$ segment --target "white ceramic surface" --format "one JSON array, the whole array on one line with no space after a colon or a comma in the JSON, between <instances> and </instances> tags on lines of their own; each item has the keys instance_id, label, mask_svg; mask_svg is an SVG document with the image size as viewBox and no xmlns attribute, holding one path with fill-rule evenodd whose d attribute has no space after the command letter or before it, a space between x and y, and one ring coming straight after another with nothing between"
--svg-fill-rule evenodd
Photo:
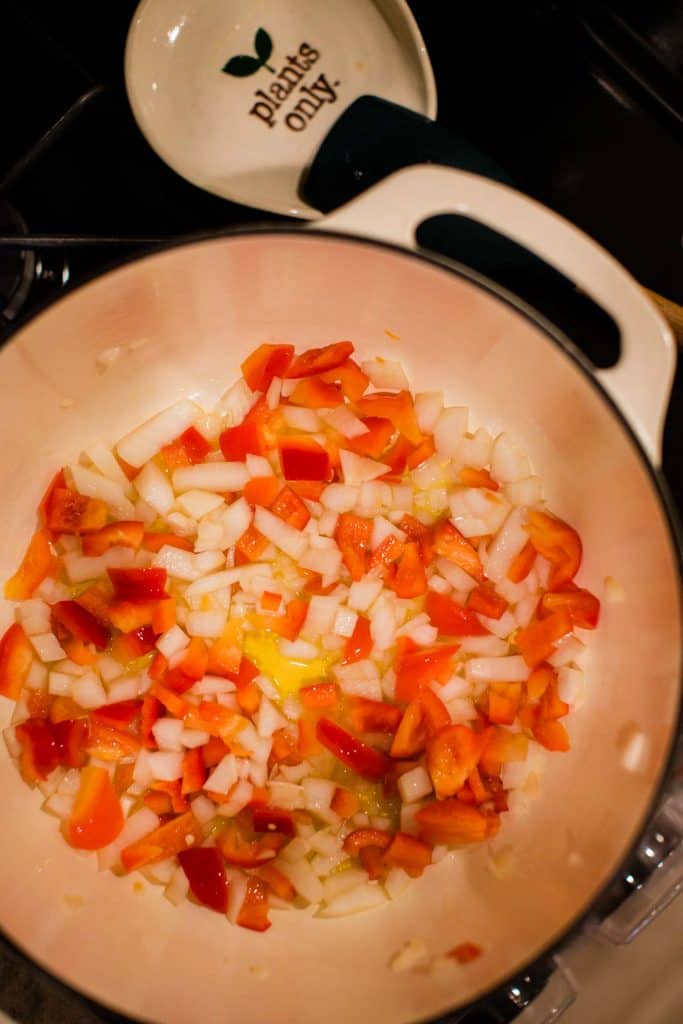
<instances>
[{"instance_id":1,"label":"white ceramic surface","mask_svg":"<svg viewBox=\"0 0 683 1024\"><path fill-rule=\"evenodd\" d=\"M394 1024L425 1018L466 1002L514 972L561 935L611 875L640 827L659 782L676 725L681 662L679 580L670 534L641 451L589 376L533 322L470 281L401 251L312 231L239 235L186 246L141 260L87 285L32 321L0 354L0 484L5 526L0 535L0 579L9 575L30 532L36 502L54 468L100 436L109 441L182 394L210 404L233 378L244 355L261 341L290 341L301 348L352 337L362 358L379 353L401 359L417 390L443 388L450 403L470 405L472 424L511 431L530 453L552 506L581 530L586 554L580 580L604 598L604 578L614 576L624 589L625 602L604 605L600 630L591 637L587 700L569 723L573 751L548 759L542 793L527 815L505 823L502 838L515 852L511 875L499 880L488 870L486 850L468 850L428 871L396 904L337 922L280 911L265 936L246 932L189 903L175 910L153 886L98 873L91 859L78 856L61 841L55 821L39 812L40 794L28 792L5 753L0 753L0 823L10 840L0 844L0 922L9 935L44 966L99 999L139 1018L169 1024L236 1019L251 1024L272 1018L283 1024L341 1024L355 1019ZM437 973L393 973L388 961L406 940L418 937L436 954L465 939L480 943L486 954L470 966ZM602 292L610 279L631 303L634 285L623 271L611 278L601 252L580 236L585 261L593 257ZM397 196L390 181L375 189L362 208L366 231ZM637 727L648 739L647 754L636 772L622 767L623 741ZM657 314L647 305L638 311L641 335L667 348ZM450 177L453 202L461 195L478 208L481 198L468 175L442 171ZM562 264L567 235L547 217L543 245ZM124 354L104 375L96 371L97 353L118 344ZM497 200L503 225L524 199L501 189ZM411 195L420 198L431 183L411 177ZM0 629L10 620L11 608L0 604ZM334 223L355 219L349 208Z\"/></svg>"},{"instance_id":2,"label":"white ceramic surface","mask_svg":"<svg viewBox=\"0 0 683 1024\"><path fill-rule=\"evenodd\" d=\"M142 0L132 21L126 50L125 70L128 95L139 126L157 153L177 172L201 188L241 203L299 217L319 215L297 197L300 176L341 111L361 94L372 93L434 118L436 98L432 69L418 29L405 0L346 0L342 3L305 0Z\"/></svg>"}]
</instances>

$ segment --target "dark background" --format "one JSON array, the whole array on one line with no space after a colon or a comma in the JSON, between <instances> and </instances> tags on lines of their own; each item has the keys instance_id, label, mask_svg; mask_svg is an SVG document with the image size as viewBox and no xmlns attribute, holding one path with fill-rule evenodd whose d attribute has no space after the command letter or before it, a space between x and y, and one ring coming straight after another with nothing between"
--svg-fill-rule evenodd
<instances>
[{"instance_id":1,"label":"dark background","mask_svg":"<svg viewBox=\"0 0 683 1024\"><path fill-rule=\"evenodd\" d=\"M437 76L440 121L495 161L518 187L576 223L614 254L644 286L683 304L683 4L678 0L616 0L612 3L517 2L504 5L411 1ZM22 212L30 231L108 235L171 236L265 219L263 214L201 192L168 169L145 143L130 114L123 85L122 55L135 0L75 0L63 5L50 0L3 0L0 36L0 85L2 132L0 139L0 193ZM23 1024L91 1024L112 1019L36 973L11 951L0 952L0 1006ZM566 285L540 290L533 280L508 278L500 280L534 303L589 352L597 336L609 337L610 327ZM678 371L667 421L664 470L679 507L683 502L683 373ZM108 247L67 253L72 282L108 265L121 253L127 256L137 248ZM45 265L57 270L36 284L22 315L55 294L61 256L45 253ZM475 255L442 233L439 244L464 262L477 266Z\"/></svg>"}]
</instances>

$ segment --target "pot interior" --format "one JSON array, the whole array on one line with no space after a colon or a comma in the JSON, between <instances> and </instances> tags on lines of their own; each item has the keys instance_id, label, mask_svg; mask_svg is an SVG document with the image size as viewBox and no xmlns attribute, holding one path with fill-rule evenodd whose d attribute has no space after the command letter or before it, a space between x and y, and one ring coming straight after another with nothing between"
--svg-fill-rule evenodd
<instances>
[{"instance_id":1,"label":"pot interior","mask_svg":"<svg viewBox=\"0 0 683 1024\"><path fill-rule=\"evenodd\" d=\"M530 961L568 928L613 873L640 827L659 783L675 732L679 702L680 620L677 562L666 518L648 470L628 431L585 372L534 323L492 294L458 274L401 252L372 244L301 232L263 232L192 244L135 262L80 289L33 320L1 353L0 486L4 497L0 552L0 579L11 575L32 529L37 502L55 469L97 438L111 441L184 394L210 406L234 378L245 355L262 341L290 342L302 348L350 337L362 359L378 354L401 360L416 390L444 390L448 403L471 407L470 425L511 432L530 454L552 508L578 528L585 544L580 581L604 600L600 629L589 637L586 702L569 720L572 751L548 757L540 793L525 816L505 816L498 843L514 849L508 877L493 876L485 849L464 851L434 867L394 904L359 916L330 922L299 913L273 912L274 925L266 935L251 934L189 904L174 909L150 883L98 873L93 858L79 856L62 842L55 820L39 812L40 794L26 789L4 749L0 754L0 818L5 836L1 849L0 926L39 963L73 985L132 1016L174 1024L236 1015L246 1024L274 1015L279 1022L346 1021L371 1014L378 1024L426 1018L467 1002ZM392 972L388 960L408 939L421 938L435 954L469 939L486 953L470 965L432 973ZM621 761L624 746L637 730L647 739L641 764L629 772ZM97 369L98 354L119 345L121 355L105 373ZM605 577L618 581L624 600L606 601ZM0 604L0 627L5 627L13 612ZM2 699L2 727L9 721L11 705Z\"/></svg>"}]
</instances>

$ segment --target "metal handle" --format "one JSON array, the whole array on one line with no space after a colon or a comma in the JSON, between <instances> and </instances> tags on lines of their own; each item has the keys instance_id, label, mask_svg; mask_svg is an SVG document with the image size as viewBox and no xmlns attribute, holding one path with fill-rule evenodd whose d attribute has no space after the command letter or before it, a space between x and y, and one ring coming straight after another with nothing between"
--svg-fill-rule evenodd
<instances>
[{"instance_id":1,"label":"metal handle","mask_svg":"<svg viewBox=\"0 0 683 1024\"><path fill-rule=\"evenodd\" d=\"M415 232L420 223L431 216L447 213L462 213L508 236L557 269L604 308L613 317L621 332L621 357L618 365L595 373L598 379L627 417L651 461L659 466L664 418L672 384L675 360L675 342L666 322L627 271L593 240L555 213L507 186L455 169L424 165L403 169L312 226L314 230L331 230L362 235L416 249Z\"/></svg>"}]
</instances>

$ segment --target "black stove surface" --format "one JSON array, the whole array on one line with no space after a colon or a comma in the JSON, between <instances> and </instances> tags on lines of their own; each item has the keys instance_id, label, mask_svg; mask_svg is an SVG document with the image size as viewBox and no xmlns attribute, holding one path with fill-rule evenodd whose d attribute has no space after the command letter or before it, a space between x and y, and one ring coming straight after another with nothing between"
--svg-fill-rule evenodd
<instances>
[{"instance_id":1,"label":"black stove surface","mask_svg":"<svg viewBox=\"0 0 683 1024\"><path fill-rule=\"evenodd\" d=\"M440 120L494 160L518 187L576 223L614 254L644 286L683 304L683 12L677 0L641 4L634 0L599 3L524 2L510 5L457 4L457 14L448 19L443 4L411 0L436 73ZM0 87L3 127L0 149L0 341L39 305L120 258L150 250L160 239L278 218L213 196L184 181L160 160L143 139L130 112L123 82L123 51L136 0L55 4L46 0L5 0L0 38ZM110 1015L59 992L10 953L0 956L0 1006L25 1024L113 1020ZM683 372L678 372L667 422L664 469L678 506L683 507ZM527 281L523 295L576 338L577 309L568 292L550 307L547 295ZM24 232L46 238L25 256L11 238ZM57 244L65 236L99 236L100 244Z\"/></svg>"}]
</instances>

